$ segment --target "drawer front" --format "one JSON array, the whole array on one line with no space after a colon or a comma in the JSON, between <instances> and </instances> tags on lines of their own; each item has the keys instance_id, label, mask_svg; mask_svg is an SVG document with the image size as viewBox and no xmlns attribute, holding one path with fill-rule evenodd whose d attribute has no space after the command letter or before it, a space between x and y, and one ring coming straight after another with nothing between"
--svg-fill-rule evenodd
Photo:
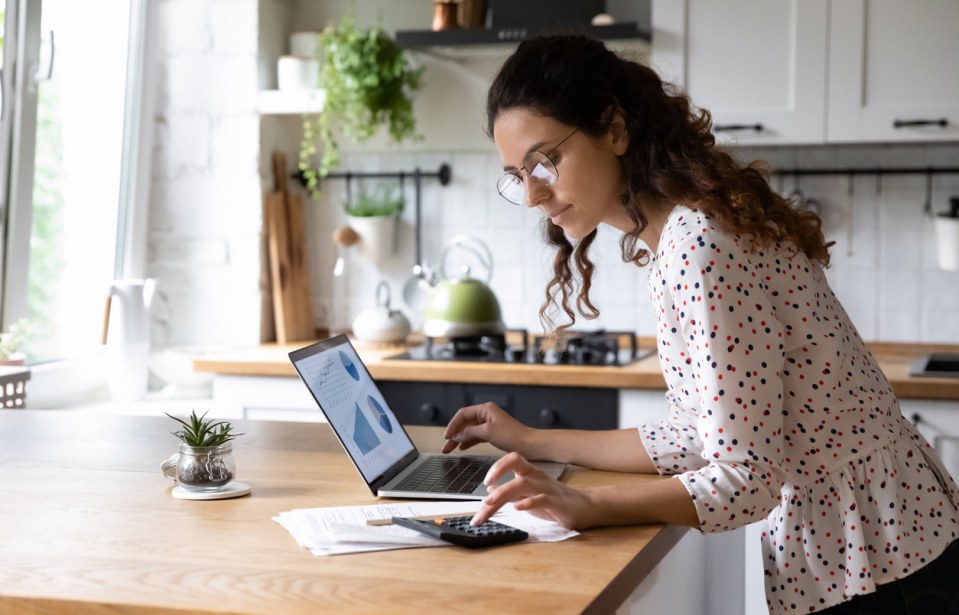
<instances>
[{"instance_id":1,"label":"drawer front","mask_svg":"<svg viewBox=\"0 0 959 615\"><path fill-rule=\"evenodd\" d=\"M380 381L376 384L402 424L406 425L445 426L460 406L449 400L449 386L445 383L436 383L420 382L414 383L387 381Z\"/></svg>"},{"instance_id":2,"label":"drawer front","mask_svg":"<svg viewBox=\"0 0 959 615\"><path fill-rule=\"evenodd\" d=\"M560 388L512 385L493 385L454 383L433 383L385 381L378 383L384 395L403 424L418 425L446 425L460 407L488 402L495 403L524 424L538 428L583 429L616 429L618 419L618 395L616 389L596 388Z\"/></svg>"}]
</instances>

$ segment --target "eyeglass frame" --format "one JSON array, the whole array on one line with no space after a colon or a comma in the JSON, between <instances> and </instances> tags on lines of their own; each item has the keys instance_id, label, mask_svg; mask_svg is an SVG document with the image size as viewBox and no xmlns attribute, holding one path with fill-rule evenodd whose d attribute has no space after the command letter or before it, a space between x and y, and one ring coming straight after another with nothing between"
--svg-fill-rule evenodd
<instances>
[{"instance_id":1,"label":"eyeglass frame","mask_svg":"<svg viewBox=\"0 0 959 615\"><path fill-rule=\"evenodd\" d=\"M500 188L500 184L507 178L517 179L523 187L524 201L527 192L525 187L526 182L521 173L524 172L529 179L541 185L552 187L558 182L559 174L556 163L551 160L550 155L554 154L565 142L581 129L577 127L547 153L539 150L533 150L525 155L523 161L523 166L514 171L505 171L496 182L497 191L503 199L511 204L519 206L526 206L525 202L521 203L517 203L506 196ZM534 154L541 154L552 168L554 179L552 183L548 183L540 178L533 175L527 167L527 159Z\"/></svg>"}]
</instances>

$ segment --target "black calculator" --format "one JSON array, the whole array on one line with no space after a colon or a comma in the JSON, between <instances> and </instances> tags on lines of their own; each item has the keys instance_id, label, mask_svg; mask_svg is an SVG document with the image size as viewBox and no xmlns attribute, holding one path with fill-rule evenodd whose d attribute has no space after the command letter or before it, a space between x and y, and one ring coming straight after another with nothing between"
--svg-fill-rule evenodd
<instances>
[{"instance_id":1,"label":"black calculator","mask_svg":"<svg viewBox=\"0 0 959 615\"><path fill-rule=\"evenodd\" d=\"M461 516L459 517L439 517L428 520L399 517L393 517L392 521L396 525L404 526L457 545L472 548L477 548L512 542L522 541L528 539L528 532L490 520L476 527L470 525L471 516Z\"/></svg>"}]
</instances>

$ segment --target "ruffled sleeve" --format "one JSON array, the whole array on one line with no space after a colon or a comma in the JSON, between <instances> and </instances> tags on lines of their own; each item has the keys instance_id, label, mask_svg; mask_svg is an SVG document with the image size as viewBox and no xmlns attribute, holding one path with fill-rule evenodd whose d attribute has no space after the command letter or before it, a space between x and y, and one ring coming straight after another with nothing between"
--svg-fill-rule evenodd
<instances>
[{"instance_id":1,"label":"ruffled sleeve","mask_svg":"<svg viewBox=\"0 0 959 615\"><path fill-rule=\"evenodd\" d=\"M676 244L661 266L678 329L674 338L682 337L683 349L670 358L680 365L663 365L664 369L679 369L691 374L696 388L676 393L693 397L685 404L700 411L694 426L701 444L703 465L678 476L693 498L703 532L726 531L764 518L779 502L786 475L782 467L783 447L783 411L784 327L776 317L762 279L735 238L704 230L704 234L689 234Z\"/></svg>"}]
</instances>

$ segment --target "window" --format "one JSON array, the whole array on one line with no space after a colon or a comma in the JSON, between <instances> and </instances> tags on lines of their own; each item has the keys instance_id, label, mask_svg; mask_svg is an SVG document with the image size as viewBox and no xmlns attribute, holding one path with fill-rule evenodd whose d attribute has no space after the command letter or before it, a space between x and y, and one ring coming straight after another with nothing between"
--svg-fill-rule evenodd
<instances>
[{"instance_id":1,"label":"window","mask_svg":"<svg viewBox=\"0 0 959 615\"><path fill-rule=\"evenodd\" d=\"M0 322L4 329L23 316L30 320L32 333L27 349L29 363L38 363L89 354L99 348L106 297L111 279L136 275L136 266L129 245L143 245L130 235L137 212L136 198L142 90L144 0L7 0L3 26L3 106L0 151L7 154L0 180L4 202L0 205L2 240L0 283Z\"/></svg>"}]
</instances>

